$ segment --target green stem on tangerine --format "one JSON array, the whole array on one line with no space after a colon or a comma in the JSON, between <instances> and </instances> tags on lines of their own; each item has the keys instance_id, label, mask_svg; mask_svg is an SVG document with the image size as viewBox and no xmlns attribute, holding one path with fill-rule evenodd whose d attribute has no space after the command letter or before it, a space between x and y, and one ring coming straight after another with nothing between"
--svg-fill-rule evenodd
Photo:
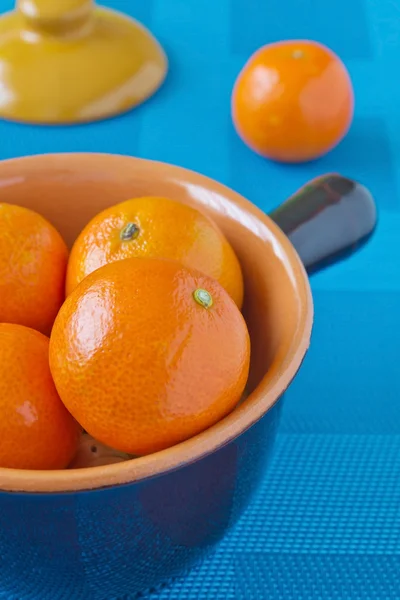
<instances>
[{"instance_id":1,"label":"green stem on tangerine","mask_svg":"<svg viewBox=\"0 0 400 600\"><path fill-rule=\"evenodd\" d=\"M211 294L206 290L199 288L200 289L196 289L193 293L193 296L196 302L203 307L207 309L209 309L213 304L213 300Z\"/></svg>"},{"instance_id":2,"label":"green stem on tangerine","mask_svg":"<svg viewBox=\"0 0 400 600\"><path fill-rule=\"evenodd\" d=\"M123 228L120 234L120 239L123 241L129 241L133 240L137 238L140 232L140 231L139 227L135 224L131 222L130 222Z\"/></svg>"}]
</instances>

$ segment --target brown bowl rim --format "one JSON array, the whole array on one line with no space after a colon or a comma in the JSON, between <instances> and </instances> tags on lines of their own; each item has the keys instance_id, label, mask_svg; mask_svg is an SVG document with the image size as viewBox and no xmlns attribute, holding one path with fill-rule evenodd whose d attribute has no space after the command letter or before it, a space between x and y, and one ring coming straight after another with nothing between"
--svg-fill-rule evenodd
<instances>
[{"instance_id":1,"label":"brown bowl rim","mask_svg":"<svg viewBox=\"0 0 400 600\"><path fill-rule=\"evenodd\" d=\"M313 322L313 301L308 276L296 251L287 237L269 217L251 202L233 190L211 178L186 168L159 161L108 153L72 152L41 154L20 157L4 160L2 164L35 162L45 160L48 167L59 161L84 159L111 160L126 159L139 164L142 170L170 170L170 176L204 185L222 194L254 216L266 226L282 247L295 277L299 292L301 306L298 326L290 350L285 357L286 364L268 384L263 380L240 407L216 424L198 435L163 451L115 464L79 469L48 471L34 471L15 469L0 468L0 492L45 493L58 493L96 490L118 485L134 483L172 471L199 460L221 448L243 433L264 416L269 409L275 404L286 390L300 368L309 346Z\"/></svg>"}]
</instances>

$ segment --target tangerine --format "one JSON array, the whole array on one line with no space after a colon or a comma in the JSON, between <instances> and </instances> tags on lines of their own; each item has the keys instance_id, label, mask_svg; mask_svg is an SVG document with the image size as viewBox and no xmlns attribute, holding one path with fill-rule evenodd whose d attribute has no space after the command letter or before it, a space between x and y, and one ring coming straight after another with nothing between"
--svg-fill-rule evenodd
<instances>
[{"instance_id":1,"label":"tangerine","mask_svg":"<svg viewBox=\"0 0 400 600\"><path fill-rule=\"evenodd\" d=\"M60 234L45 218L30 209L0 202L0 322L14 323L31 327L45 334L49 334L56 315L65 297L65 279L68 257L68 250Z\"/></svg>"},{"instance_id":2,"label":"tangerine","mask_svg":"<svg viewBox=\"0 0 400 600\"><path fill-rule=\"evenodd\" d=\"M66 407L88 433L103 444L129 454L143 455L167 448L197 434L214 424L232 410L240 400L248 376L250 348L249 335L245 321L235 302L215 279L172 260L143 258L132 258L108 264L87 276L67 298L56 319L50 339L50 368L59 394Z\"/></svg>"},{"instance_id":3,"label":"tangerine","mask_svg":"<svg viewBox=\"0 0 400 600\"><path fill-rule=\"evenodd\" d=\"M0 329L0 467L24 469L62 469L68 466L78 448L81 429L60 400L53 382L49 367L49 339L41 333L21 325L1 323Z\"/></svg>"},{"instance_id":4,"label":"tangerine","mask_svg":"<svg viewBox=\"0 0 400 600\"><path fill-rule=\"evenodd\" d=\"M132 458L132 456L115 450L114 448L110 448L100 443L91 436L86 433L81 436L79 447L72 461L69 465L69 469L74 469L87 468L123 462Z\"/></svg>"},{"instance_id":5,"label":"tangerine","mask_svg":"<svg viewBox=\"0 0 400 600\"><path fill-rule=\"evenodd\" d=\"M67 295L90 273L96 269L111 262L132 257L154 257L178 260L185 266L195 268L216 279L222 284L240 308L243 300L243 280L240 264L231 246L215 223L210 218L194 208L171 199L160 197L142 197L128 200L105 210L92 219L77 238L70 255L67 273L66 289Z\"/></svg>"},{"instance_id":6,"label":"tangerine","mask_svg":"<svg viewBox=\"0 0 400 600\"><path fill-rule=\"evenodd\" d=\"M354 94L349 74L338 56L322 44L306 40L289 40L266 45L253 54L243 68L235 83L232 96L232 116L237 132L247 145L258 153L273 160L287 162L303 162L320 157L337 145L347 132L352 121L354 106Z\"/></svg>"}]
</instances>

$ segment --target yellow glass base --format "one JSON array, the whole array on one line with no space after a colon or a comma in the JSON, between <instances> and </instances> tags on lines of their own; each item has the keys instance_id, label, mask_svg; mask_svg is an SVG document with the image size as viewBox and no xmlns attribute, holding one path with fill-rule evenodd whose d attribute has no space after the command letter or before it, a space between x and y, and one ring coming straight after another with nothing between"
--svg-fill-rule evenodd
<instances>
[{"instance_id":1,"label":"yellow glass base","mask_svg":"<svg viewBox=\"0 0 400 600\"><path fill-rule=\"evenodd\" d=\"M100 8L95 8L91 0L20 0L15 11L4 15L0 19L0 116L6 119L25 122L48 124L65 124L98 120L124 112L141 103L154 93L162 83L167 73L167 59L161 47L151 34L139 23L119 13Z\"/></svg>"}]
</instances>

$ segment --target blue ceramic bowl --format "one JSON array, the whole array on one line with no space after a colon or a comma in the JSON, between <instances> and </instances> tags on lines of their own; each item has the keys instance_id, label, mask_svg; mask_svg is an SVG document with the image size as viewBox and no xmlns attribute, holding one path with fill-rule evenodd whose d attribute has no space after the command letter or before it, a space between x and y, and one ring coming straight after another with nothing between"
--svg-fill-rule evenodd
<instances>
[{"instance_id":1,"label":"blue ceramic bowl","mask_svg":"<svg viewBox=\"0 0 400 600\"><path fill-rule=\"evenodd\" d=\"M40 212L58 228L69 244L93 215L111 204L139 195L165 195L196 206L208 212L219 224L235 248L243 267L246 291L244 310L252 341L252 363L246 397L239 407L218 424L199 435L170 449L130 461L90 468L43 472L0 469L0 594L10 600L38 599L43 600L106 600L123 597L131 598L185 572L208 552L235 522L249 503L268 462L276 433L281 405L279 400L298 370L309 344L313 309L308 279L301 260L288 239L278 226L253 205L229 189L205 177L177 167L127 157L103 155L53 155L24 158L0 163L1 201L23 205ZM292 199L291 207L273 217L290 233L290 227L284 223L296 204ZM320 245L314 259L330 253Z\"/></svg>"}]
</instances>

